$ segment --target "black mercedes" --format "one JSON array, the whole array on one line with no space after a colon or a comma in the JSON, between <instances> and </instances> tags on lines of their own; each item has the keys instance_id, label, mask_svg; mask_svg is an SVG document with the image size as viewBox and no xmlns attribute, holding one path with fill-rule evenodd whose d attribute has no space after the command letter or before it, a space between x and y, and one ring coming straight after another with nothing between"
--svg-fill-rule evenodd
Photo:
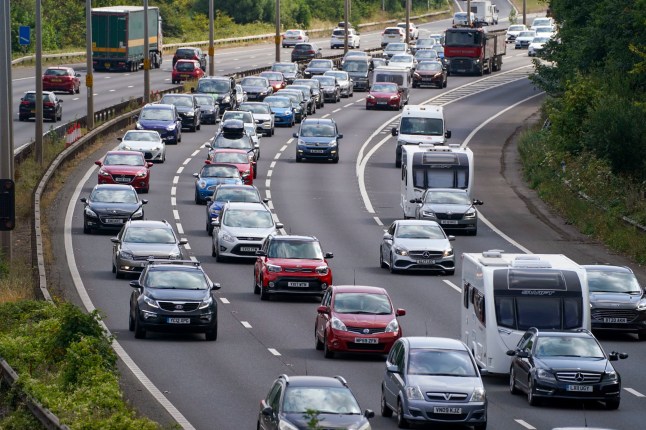
<instances>
[{"instance_id":1,"label":"black mercedes","mask_svg":"<svg viewBox=\"0 0 646 430\"><path fill-rule=\"evenodd\" d=\"M133 219L143 219L144 215L143 205L149 202L148 200L140 199L137 192L131 185L119 184L97 184L88 197L79 199L84 203L83 230L86 234L101 230L120 230L126 221Z\"/></svg>"}]
</instances>

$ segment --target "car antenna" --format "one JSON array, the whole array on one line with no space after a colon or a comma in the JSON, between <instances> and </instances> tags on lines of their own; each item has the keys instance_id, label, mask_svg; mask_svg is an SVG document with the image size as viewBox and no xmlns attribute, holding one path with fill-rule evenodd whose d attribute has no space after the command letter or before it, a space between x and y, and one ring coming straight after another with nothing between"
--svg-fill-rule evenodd
<instances>
[{"instance_id":1,"label":"car antenna","mask_svg":"<svg viewBox=\"0 0 646 430\"><path fill-rule=\"evenodd\" d=\"M426 329L425 336L428 337L429 335L429 328L430 318L428 318L425 322L425 331Z\"/></svg>"}]
</instances>

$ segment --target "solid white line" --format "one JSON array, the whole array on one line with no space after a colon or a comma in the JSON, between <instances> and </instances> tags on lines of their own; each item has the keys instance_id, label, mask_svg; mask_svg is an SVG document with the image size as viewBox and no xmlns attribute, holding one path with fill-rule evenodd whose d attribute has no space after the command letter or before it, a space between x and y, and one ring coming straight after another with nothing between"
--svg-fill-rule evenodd
<instances>
[{"instance_id":1,"label":"solid white line","mask_svg":"<svg viewBox=\"0 0 646 430\"><path fill-rule=\"evenodd\" d=\"M183 164L184 166L188 164L192 159L192 158L188 158L184 160ZM196 150L192 156L193 157L198 153L199 153L199 150Z\"/></svg>"},{"instance_id":2,"label":"solid white line","mask_svg":"<svg viewBox=\"0 0 646 430\"><path fill-rule=\"evenodd\" d=\"M250 329L252 328L251 324L249 322L245 321L241 321L241 323L245 328Z\"/></svg>"},{"instance_id":3,"label":"solid white line","mask_svg":"<svg viewBox=\"0 0 646 430\"><path fill-rule=\"evenodd\" d=\"M276 223L280 222L277 215L275 213L271 213L271 215L275 223Z\"/></svg>"},{"instance_id":4,"label":"solid white line","mask_svg":"<svg viewBox=\"0 0 646 430\"><path fill-rule=\"evenodd\" d=\"M536 430L536 428L528 423L521 419L515 419L516 422L522 426L529 430Z\"/></svg>"},{"instance_id":5,"label":"solid white line","mask_svg":"<svg viewBox=\"0 0 646 430\"><path fill-rule=\"evenodd\" d=\"M176 223L176 228L179 235L184 234L184 231L181 223L177 222L179 223Z\"/></svg>"},{"instance_id":6,"label":"solid white line","mask_svg":"<svg viewBox=\"0 0 646 430\"><path fill-rule=\"evenodd\" d=\"M173 213L174 219L179 220L180 218L180 216L178 210L173 210Z\"/></svg>"},{"instance_id":7,"label":"solid white line","mask_svg":"<svg viewBox=\"0 0 646 430\"><path fill-rule=\"evenodd\" d=\"M221 302L224 304L230 304L230 301L228 299L224 298L220 298Z\"/></svg>"},{"instance_id":8,"label":"solid white line","mask_svg":"<svg viewBox=\"0 0 646 430\"><path fill-rule=\"evenodd\" d=\"M179 179L179 176L174 176L172 183L175 184L177 184Z\"/></svg>"},{"instance_id":9,"label":"solid white line","mask_svg":"<svg viewBox=\"0 0 646 430\"><path fill-rule=\"evenodd\" d=\"M268 188L270 187L271 180L269 179L267 179L265 183L265 187Z\"/></svg>"},{"instance_id":10,"label":"solid white line","mask_svg":"<svg viewBox=\"0 0 646 430\"><path fill-rule=\"evenodd\" d=\"M171 197L171 206L177 206L176 199L176 197Z\"/></svg>"},{"instance_id":11,"label":"solid white line","mask_svg":"<svg viewBox=\"0 0 646 430\"><path fill-rule=\"evenodd\" d=\"M281 356L281 355L276 349L272 348L268 348L269 352L275 356Z\"/></svg>"},{"instance_id":12,"label":"solid white line","mask_svg":"<svg viewBox=\"0 0 646 430\"><path fill-rule=\"evenodd\" d=\"M345 108L346 108L351 106L355 103L350 103L344 106L342 107Z\"/></svg>"},{"instance_id":13,"label":"solid white line","mask_svg":"<svg viewBox=\"0 0 646 430\"><path fill-rule=\"evenodd\" d=\"M321 118L326 118L330 116L329 112L328 114L323 115Z\"/></svg>"},{"instance_id":14,"label":"solid white line","mask_svg":"<svg viewBox=\"0 0 646 430\"><path fill-rule=\"evenodd\" d=\"M270 210L274 210L274 207L272 201L270 200L267 204Z\"/></svg>"},{"instance_id":15,"label":"solid white line","mask_svg":"<svg viewBox=\"0 0 646 430\"><path fill-rule=\"evenodd\" d=\"M529 249L523 246L504 233L496 227L478 210L478 216L480 219L482 221L497 234L502 238L525 253L529 254L533 254Z\"/></svg>"},{"instance_id":16,"label":"solid white line","mask_svg":"<svg viewBox=\"0 0 646 430\"><path fill-rule=\"evenodd\" d=\"M95 168L91 167L78 184L72 197L69 202L65 218L64 231L64 236L65 250L72 279L80 299L87 311L91 312L96 309L91 300L84 285L76 263L73 244L72 227L73 214L83 186L94 173ZM123 348L117 340L113 337L112 346L116 353L122 361L130 370L133 374L150 393L173 418L183 428L187 430L196 430L193 426L151 381ZM99 322L110 337L111 333L103 321Z\"/></svg>"},{"instance_id":17,"label":"solid white line","mask_svg":"<svg viewBox=\"0 0 646 430\"><path fill-rule=\"evenodd\" d=\"M184 166L180 166L182 167L179 167L176 173L177 175L178 173L178 175L182 173L184 169Z\"/></svg>"},{"instance_id":18,"label":"solid white line","mask_svg":"<svg viewBox=\"0 0 646 430\"><path fill-rule=\"evenodd\" d=\"M342 109L340 108L337 109L333 111L332 112L332 113L336 113L340 111Z\"/></svg>"},{"instance_id":19,"label":"solid white line","mask_svg":"<svg viewBox=\"0 0 646 430\"><path fill-rule=\"evenodd\" d=\"M632 388L625 388L623 389L634 395L641 398L646 397L645 395L639 392Z\"/></svg>"},{"instance_id":20,"label":"solid white line","mask_svg":"<svg viewBox=\"0 0 646 430\"><path fill-rule=\"evenodd\" d=\"M171 196L176 196L176 187L174 186L172 187L171 188Z\"/></svg>"},{"instance_id":21,"label":"solid white line","mask_svg":"<svg viewBox=\"0 0 646 430\"><path fill-rule=\"evenodd\" d=\"M273 172L274 171L270 169L269 171L268 169L267 176L267 177L271 177Z\"/></svg>"},{"instance_id":22,"label":"solid white line","mask_svg":"<svg viewBox=\"0 0 646 430\"><path fill-rule=\"evenodd\" d=\"M450 281L448 280L443 280L444 284L445 283L455 290L459 293L461 293L461 289L456 285Z\"/></svg>"},{"instance_id":23,"label":"solid white line","mask_svg":"<svg viewBox=\"0 0 646 430\"><path fill-rule=\"evenodd\" d=\"M270 163L270 169L273 169L275 167L276 163L277 162L273 161Z\"/></svg>"},{"instance_id":24,"label":"solid white line","mask_svg":"<svg viewBox=\"0 0 646 430\"><path fill-rule=\"evenodd\" d=\"M383 226L383 224L381 220L377 217L375 217L377 216L373 217L375 221L379 226Z\"/></svg>"},{"instance_id":25,"label":"solid white line","mask_svg":"<svg viewBox=\"0 0 646 430\"><path fill-rule=\"evenodd\" d=\"M283 145L279 151L282 152L288 147L287 144L285 145Z\"/></svg>"}]
</instances>

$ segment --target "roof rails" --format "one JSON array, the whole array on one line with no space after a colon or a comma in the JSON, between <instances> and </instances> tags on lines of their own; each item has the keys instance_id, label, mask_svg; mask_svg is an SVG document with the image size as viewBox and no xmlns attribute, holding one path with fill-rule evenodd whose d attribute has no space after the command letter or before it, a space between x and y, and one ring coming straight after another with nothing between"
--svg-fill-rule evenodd
<instances>
[{"instance_id":1,"label":"roof rails","mask_svg":"<svg viewBox=\"0 0 646 430\"><path fill-rule=\"evenodd\" d=\"M343 377L339 375L335 375L334 378L340 381L344 386L348 387L347 381Z\"/></svg>"},{"instance_id":2,"label":"roof rails","mask_svg":"<svg viewBox=\"0 0 646 430\"><path fill-rule=\"evenodd\" d=\"M197 267L201 266L200 262L196 260L176 260L160 259L156 259L151 255L147 260L147 264L150 265L174 264L179 265L191 265Z\"/></svg>"},{"instance_id":3,"label":"roof rails","mask_svg":"<svg viewBox=\"0 0 646 430\"><path fill-rule=\"evenodd\" d=\"M280 376L279 374L279 379L284 379L287 385L288 383L289 385L289 378L287 374L281 374Z\"/></svg>"}]
</instances>

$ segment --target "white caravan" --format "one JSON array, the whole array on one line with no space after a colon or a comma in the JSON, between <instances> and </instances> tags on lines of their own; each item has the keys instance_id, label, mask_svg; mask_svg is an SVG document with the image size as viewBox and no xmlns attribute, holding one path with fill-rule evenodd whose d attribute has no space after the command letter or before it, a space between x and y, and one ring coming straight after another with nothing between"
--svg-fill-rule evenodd
<instances>
[{"instance_id":1,"label":"white caravan","mask_svg":"<svg viewBox=\"0 0 646 430\"><path fill-rule=\"evenodd\" d=\"M481 25L498 25L498 9L496 5L492 4L492 2L488 0L472 0L470 3L471 10L475 15L477 22Z\"/></svg>"}]
</instances>

